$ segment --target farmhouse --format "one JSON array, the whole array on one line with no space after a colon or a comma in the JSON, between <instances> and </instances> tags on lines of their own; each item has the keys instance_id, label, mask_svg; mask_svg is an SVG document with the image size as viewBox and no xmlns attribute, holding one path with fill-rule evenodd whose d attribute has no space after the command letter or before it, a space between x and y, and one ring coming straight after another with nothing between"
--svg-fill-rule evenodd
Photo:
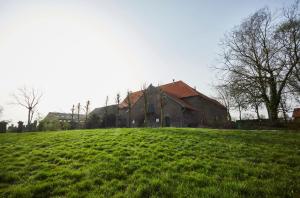
<instances>
[{"instance_id":1,"label":"farmhouse","mask_svg":"<svg viewBox=\"0 0 300 198\"><path fill-rule=\"evenodd\" d=\"M106 114L110 116L109 120L118 119L118 126L128 127L129 123L133 127L139 127L143 126L154 127L160 126L162 121L163 126L170 127L187 127L214 126L226 122L227 118L226 108L214 99L210 98L199 92L182 81L174 81L174 82L156 87L151 85L144 90L133 92L123 100L119 106L115 105L95 109L90 115L97 114L102 120ZM104 108L108 108L106 112ZM119 115L117 113L119 109Z\"/></svg>"},{"instance_id":2,"label":"farmhouse","mask_svg":"<svg viewBox=\"0 0 300 198\"><path fill-rule=\"evenodd\" d=\"M65 113L53 112L49 112L45 118L43 119L56 119L60 122L71 122L73 119L73 122L78 122L78 114L73 114L73 117L71 113ZM85 115L81 114L79 114L79 120L80 122L84 122L85 118Z\"/></svg>"}]
</instances>

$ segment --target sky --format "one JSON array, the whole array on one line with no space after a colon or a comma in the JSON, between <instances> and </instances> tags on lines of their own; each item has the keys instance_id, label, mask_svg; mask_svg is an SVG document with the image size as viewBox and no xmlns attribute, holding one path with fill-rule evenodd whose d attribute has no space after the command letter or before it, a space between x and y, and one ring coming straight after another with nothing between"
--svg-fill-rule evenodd
<instances>
[{"instance_id":1,"label":"sky","mask_svg":"<svg viewBox=\"0 0 300 198\"><path fill-rule=\"evenodd\" d=\"M91 102L91 109L103 106L108 95L110 104L115 103L115 94L120 93L123 99L127 91L138 91L144 83L156 85L168 83L174 80L182 80L202 93L213 97L215 93L211 84L216 84L218 76L213 68L218 62L220 50L220 42L224 35L250 15L259 9L267 6L273 10L278 10L285 6L290 5L294 1L284 0L228 0L224 1L216 0L108 0L104 1L98 0L0 0L0 105L5 109L0 119L15 122L19 120L26 121L27 111L22 107L11 104L14 100L12 96L18 88L27 87L36 89L44 94L38 107L38 116L46 116L48 112L69 112L73 104Z\"/></svg>"}]
</instances>

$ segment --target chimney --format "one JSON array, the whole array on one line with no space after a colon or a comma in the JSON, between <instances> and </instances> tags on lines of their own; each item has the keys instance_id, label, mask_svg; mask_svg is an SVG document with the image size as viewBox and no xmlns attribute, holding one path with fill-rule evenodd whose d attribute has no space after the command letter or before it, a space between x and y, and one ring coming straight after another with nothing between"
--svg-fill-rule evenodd
<instances>
[{"instance_id":1,"label":"chimney","mask_svg":"<svg viewBox=\"0 0 300 198\"><path fill-rule=\"evenodd\" d=\"M194 86L194 90L196 90L196 86Z\"/></svg>"},{"instance_id":2,"label":"chimney","mask_svg":"<svg viewBox=\"0 0 300 198\"><path fill-rule=\"evenodd\" d=\"M172 79L174 84L175 80L175 79Z\"/></svg>"}]
</instances>

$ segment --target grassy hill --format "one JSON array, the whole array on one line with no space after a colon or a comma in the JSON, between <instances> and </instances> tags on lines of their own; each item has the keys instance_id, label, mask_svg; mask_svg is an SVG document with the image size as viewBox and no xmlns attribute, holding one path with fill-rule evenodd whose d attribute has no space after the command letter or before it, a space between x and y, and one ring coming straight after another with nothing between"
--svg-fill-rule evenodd
<instances>
[{"instance_id":1,"label":"grassy hill","mask_svg":"<svg viewBox=\"0 0 300 198\"><path fill-rule=\"evenodd\" d=\"M0 134L0 197L132 197L290 197L300 197L300 133L292 132L264 131L236 131L201 129L181 129L167 128L165 129L115 129L85 130L58 132L49 132L14 134Z\"/></svg>"}]
</instances>

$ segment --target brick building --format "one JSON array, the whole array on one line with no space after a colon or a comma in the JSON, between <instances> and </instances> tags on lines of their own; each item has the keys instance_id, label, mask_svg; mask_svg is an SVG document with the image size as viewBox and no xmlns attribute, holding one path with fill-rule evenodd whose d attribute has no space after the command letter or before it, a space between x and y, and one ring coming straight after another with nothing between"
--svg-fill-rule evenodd
<instances>
[{"instance_id":1,"label":"brick building","mask_svg":"<svg viewBox=\"0 0 300 198\"><path fill-rule=\"evenodd\" d=\"M115 105L108 107L115 112L119 109L119 116L115 116L119 121L119 126L128 127L130 122L132 127L143 127L141 126L155 127L160 126L163 121L163 126L170 127L190 127L213 126L227 122L227 117L226 108L214 99L210 98L199 92L182 81L178 81L156 87L151 85L145 90L133 92L127 97L122 102L118 107ZM104 112L103 107L95 110L91 113L101 112L98 116L103 118ZM129 121L129 101L131 104L131 117Z\"/></svg>"}]
</instances>

